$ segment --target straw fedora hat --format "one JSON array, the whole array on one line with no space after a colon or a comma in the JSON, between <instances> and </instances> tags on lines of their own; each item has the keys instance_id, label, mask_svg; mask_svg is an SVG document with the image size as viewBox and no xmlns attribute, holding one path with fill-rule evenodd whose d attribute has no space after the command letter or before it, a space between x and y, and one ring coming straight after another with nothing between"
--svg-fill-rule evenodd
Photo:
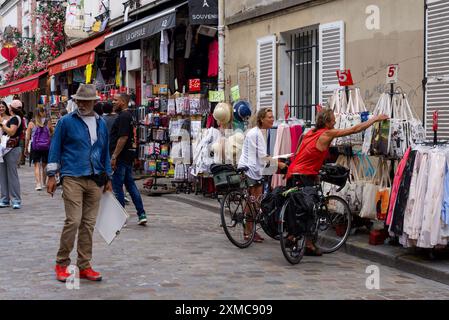
<instances>
[{"instance_id":1,"label":"straw fedora hat","mask_svg":"<svg viewBox=\"0 0 449 320\"><path fill-rule=\"evenodd\" d=\"M76 100L93 101L100 100L100 97L96 95L96 86L92 84L81 84L78 89L76 93L76 95L72 95L72 98Z\"/></svg>"}]
</instances>

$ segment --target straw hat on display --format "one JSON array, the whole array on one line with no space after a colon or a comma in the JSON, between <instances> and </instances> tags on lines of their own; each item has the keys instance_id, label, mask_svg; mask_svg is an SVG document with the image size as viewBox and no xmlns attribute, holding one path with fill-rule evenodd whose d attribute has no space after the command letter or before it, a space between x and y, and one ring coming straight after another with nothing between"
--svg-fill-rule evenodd
<instances>
[{"instance_id":1,"label":"straw hat on display","mask_svg":"<svg viewBox=\"0 0 449 320\"><path fill-rule=\"evenodd\" d=\"M213 115L215 119L220 125L224 125L228 124L231 120L232 116L232 107L227 103L218 103L214 110Z\"/></svg>"}]
</instances>

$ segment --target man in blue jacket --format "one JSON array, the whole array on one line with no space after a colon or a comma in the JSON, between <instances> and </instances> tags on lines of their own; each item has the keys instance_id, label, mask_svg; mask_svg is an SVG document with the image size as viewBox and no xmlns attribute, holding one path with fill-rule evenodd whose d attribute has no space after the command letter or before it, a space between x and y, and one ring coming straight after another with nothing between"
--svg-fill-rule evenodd
<instances>
[{"instance_id":1,"label":"man in blue jacket","mask_svg":"<svg viewBox=\"0 0 449 320\"><path fill-rule=\"evenodd\" d=\"M90 262L92 258L92 238L98 212L101 197L103 192L112 191L112 185L111 181L112 173L109 150L109 141L106 123L93 110L95 102L99 99L96 94L95 85L81 85L74 97L79 109L67 115L58 121L50 148L47 170L47 174L49 178L47 185L47 192L53 196L56 189L56 183L55 174L59 172L62 180L63 197L65 206L66 218L60 241L60 248L57 255L55 270L57 280L65 282L70 275L67 271L67 267L71 264L70 255L78 232L78 237L77 249L78 255L77 265L80 271L80 278L85 278L94 281L102 280L101 274L93 270Z\"/></svg>"}]
</instances>

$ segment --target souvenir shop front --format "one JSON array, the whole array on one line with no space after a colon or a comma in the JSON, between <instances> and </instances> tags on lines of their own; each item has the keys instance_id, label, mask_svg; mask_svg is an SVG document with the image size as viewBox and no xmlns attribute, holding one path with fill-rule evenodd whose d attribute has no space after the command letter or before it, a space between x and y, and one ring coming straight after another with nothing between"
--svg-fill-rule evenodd
<instances>
[{"instance_id":1,"label":"souvenir shop front","mask_svg":"<svg viewBox=\"0 0 449 320\"><path fill-rule=\"evenodd\" d=\"M206 119L209 118L209 126L217 126L211 115L214 105L209 100L209 91L216 90L218 71L218 50L217 29L207 21L200 25L192 22L189 16L188 1L149 15L143 19L136 21L106 37L106 52L115 52L122 57L127 56L123 52L139 49L141 53L141 67L137 74L135 84L130 81L128 85L128 93L136 92L135 116L138 123L137 137L138 147L139 171L149 178L145 185L149 191L169 189L170 185L181 185L191 191L188 186L189 168L192 161L192 148L202 128L206 127ZM165 178L170 178L169 184Z\"/></svg>"},{"instance_id":2,"label":"souvenir shop front","mask_svg":"<svg viewBox=\"0 0 449 320\"><path fill-rule=\"evenodd\" d=\"M85 83L95 83L100 97L106 101L119 86L116 85L116 78L117 68L110 68L119 64L118 56L104 52L104 40L108 33L103 33L87 39L66 51L60 56L49 64L48 68L51 79L51 92L50 96L42 97L40 102L50 109L53 118L57 116L60 108L64 107L69 112L73 111L76 107L71 98L76 92L80 84Z\"/></svg>"}]
</instances>

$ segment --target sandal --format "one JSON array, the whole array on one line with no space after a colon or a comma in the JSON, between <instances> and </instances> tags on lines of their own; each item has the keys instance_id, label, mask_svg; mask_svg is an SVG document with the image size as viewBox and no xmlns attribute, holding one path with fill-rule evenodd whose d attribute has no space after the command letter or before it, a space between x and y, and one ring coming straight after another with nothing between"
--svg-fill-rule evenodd
<instances>
[{"instance_id":1,"label":"sandal","mask_svg":"<svg viewBox=\"0 0 449 320\"><path fill-rule=\"evenodd\" d=\"M253 242L260 243L262 243L264 240L263 236L262 238L257 232L254 237Z\"/></svg>"}]
</instances>

